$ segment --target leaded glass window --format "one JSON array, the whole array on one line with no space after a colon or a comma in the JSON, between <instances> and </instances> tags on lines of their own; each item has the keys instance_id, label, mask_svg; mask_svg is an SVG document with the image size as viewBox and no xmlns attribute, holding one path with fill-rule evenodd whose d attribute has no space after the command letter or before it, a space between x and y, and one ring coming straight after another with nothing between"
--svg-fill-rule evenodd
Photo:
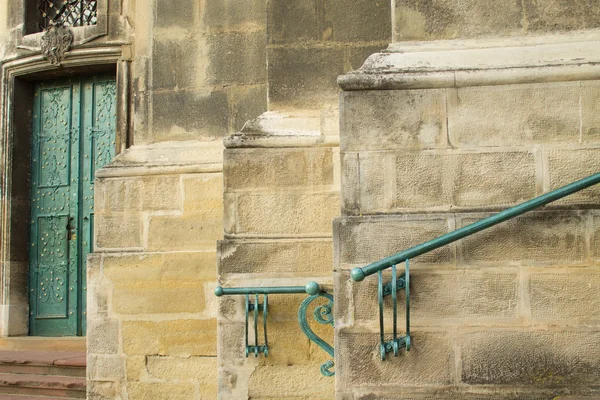
<instances>
[{"instance_id":1,"label":"leaded glass window","mask_svg":"<svg viewBox=\"0 0 600 400\"><path fill-rule=\"evenodd\" d=\"M38 0L37 5L38 19L38 27L41 32L53 24L75 27L90 25L96 25L97 21L97 0Z\"/></svg>"}]
</instances>

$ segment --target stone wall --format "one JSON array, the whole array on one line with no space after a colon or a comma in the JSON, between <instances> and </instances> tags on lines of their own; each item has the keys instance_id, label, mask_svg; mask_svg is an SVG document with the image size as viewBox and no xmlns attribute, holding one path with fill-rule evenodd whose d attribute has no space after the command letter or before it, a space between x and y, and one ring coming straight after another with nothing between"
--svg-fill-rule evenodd
<instances>
[{"instance_id":1,"label":"stone wall","mask_svg":"<svg viewBox=\"0 0 600 400\"><path fill-rule=\"evenodd\" d=\"M227 148L224 160L225 239L219 245L219 282L226 287L269 286L303 286L312 279L331 286L331 263L332 257L331 222L339 213L339 185L338 166L339 153L336 147L329 146L317 147L285 144L286 139L278 139L282 147L264 148ZM224 297L220 299L218 316L219 394L221 399L302 399L330 399L334 389L334 379L320 375L320 365L331 357L304 336L298 323L298 308L306 295L270 295L269 300L269 355L245 358L244 341L244 296ZM333 343L333 327L314 324L313 329L329 343ZM308 311L310 321L313 310Z\"/></svg>"},{"instance_id":2,"label":"stone wall","mask_svg":"<svg viewBox=\"0 0 600 400\"><path fill-rule=\"evenodd\" d=\"M166 397L175 399L216 398L216 303L212 294L215 284L216 240L222 236L222 176L219 158L212 164L185 164L181 158L176 165L157 165L157 159L186 154L191 159L209 154L206 148L187 141L185 150L177 146L170 155L160 146L137 146L120 155L112 165L99 172L95 188L95 206L96 250L88 260L89 297L88 302L88 396L92 399L161 399ZM138 153L155 156L154 166L150 160L137 165L131 161Z\"/></svg>"},{"instance_id":3,"label":"stone wall","mask_svg":"<svg viewBox=\"0 0 600 400\"><path fill-rule=\"evenodd\" d=\"M585 0L575 0L567 2L559 0L482 0L435 0L429 1L393 0L394 18L394 41L422 41L456 39L472 39L508 37L594 29L600 27L600 12L596 3Z\"/></svg>"},{"instance_id":4,"label":"stone wall","mask_svg":"<svg viewBox=\"0 0 600 400\"><path fill-rule=\"evenodd\" d=\"M331 288L332 246L332 221L339 213L339 149L336 77L340 74L359 67L368 55L387 46L391 37L390 3L359 0L342 2L269 0L267 4L267 70L269 111L247 124L241 131L225 139L224 168L224 239L219 245L219 281L224 287L302 285L313 279ZM302 334L298 322L298 307L306 295L271 295L269 299L269 357L245 357L244 340L244 297L225 297L221 299L218 313L219 395L221 399L331 399L334 389L334 379L321 376L320 365L331 358ZM333 328L311 323L312 329L333 344Z\"/></svg>"},{"instance_id":5,"label":"stone wall","mask_svg":"<svg viewBox=\"0 0 600 400\"><path fill-rule=\"evenodd\" d=\"M379 355L379 334L376 277L355 284L349 277L349 269L363 266L488 216L491 211L503 209L597 172L600 167L597 109L600 94L597 69L584 76L579 74L595 57L581 59L573 54L598 48L598 41L581 45L544 44L521 47L496 47L496 42L480 41L472 49L469 42L449 42L420 55L411 51L374 55L361 70L339 80L348 91L341 95L342 215L334 226L336 321L336 392L339 399L427 398L519 398L544 399L561 395L591 395L598 383L598 362L600 333L598 299L593 293L600 283L598 251L598 188L587 189L563 200L412 260L411 291L411 350L381 362ZM385 300L386 335L391 336L391 301ZM404 294L400 294L400 332L404 331ZM524 61L529 51L546 66ZM550 52L560 48L560 60L554 62ZM369 67L386 64L386 75ZM496 57L485 56L490 44Z\"/></svg>"}]
</instances>

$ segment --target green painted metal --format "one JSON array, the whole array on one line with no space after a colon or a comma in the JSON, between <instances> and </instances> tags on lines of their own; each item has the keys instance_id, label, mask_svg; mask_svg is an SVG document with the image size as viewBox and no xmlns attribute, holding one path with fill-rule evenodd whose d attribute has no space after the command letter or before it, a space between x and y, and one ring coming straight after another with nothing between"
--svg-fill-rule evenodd
<instances>
[{"instance_id":1,"label":"green painted metal","mask_svg":"<svg viewBox=\"0 0 600 400\"><path fill-rule=\"evenodd\" d=\"M300 305L298 313L298 321L302 331L309 339L325 351L332 357L334 357L334 348L313 332L309 324L307 318L307 309L312 302L320 298L324 298L328 300L328 303L316 307L313 314L316 321L321 324L333 326L334 322L333 313L333 305L334 299L330 294L324 293L317 293L319 294L309 296ZM331 359L322 364L320 370L322 375L330 377L336 373L330 369L334 367L334 363Z\"/></svg>"},{"instance_id":2,"label":"green painted metal","mask_svg":"<svg viewBox=\"0 0 600 400\"><path fill-rule=\"evenodd\" d=\"M392 353L397 357L401 348L405 348L407 352L410 351L411 338L410 335L410 274L409 259L405 263L405 271L402 277L398 278L396 265L392 266L392 281L386 285L383 284L383 275L382 271L377 271L378 279L379 324L380 326L380 358L385 361L387 353ZM406 307L406 332L404 336L398 337L397 320L397 315L398 311L397 302L397 292L403 288L405 289ZM392 339L388 341L385 340L384 321L384 297L392 295L393 314Z\"/></svg>"},{"instance_id":3,"label":"green painted metal","mask_svg":"<svg viewBox=\"0 0 600 400\"><path fill-rule=\"evenodd\" d=\"M458 240L535 209L543 206L594 185L600 183L600 173L598 173L577 181L484 219L401 252L361 268L354 268L351 272L351 276L354 281L362 281L367 276L377 273L378 277L378 290L380 329L380 358L385 361L387 353L393 353L398 356L400 347L409 351L411 346L410 325L410 279L409 260L413 258ZM396 292L399 287L405 287L406 307L406 333L404 337L397 337L397 297ZM393 327L392 340L386 342L384 330L384 296L392 294L393 312ZM383 277L382 270L392 267L392 281L386 285L383 284ZM397 276L396 265L402 262L406 262L406 268L404 276L398 280Z\"/></svg>"},{"instance_id":4,"label":"green painted metal","mask_svg":"<svg viewBox=\"0 0 600 400\"><path fill-rule=\"evenodd\" d=\"M292 294L307 293L307 288L304 286L292 286L270 287L262 287L240 288L225 288L218 286L215 290L215 295L219 297L225 295L234 295L257 294L261 294L265 295L272 294Z\"/></svg>"},{"instance_id":5,"label":"green painted metal","mask_svg":"<svg viewBox=\"0 0 600 400\"><path fill-rule=\"evenodd\" d=\"M263 304L260 303L259 294L254 294L255 298L253 303L250 301L249 294L245 294L245 353L247 358L253 352L256 358L260 352L266 357L268 357L267 317L268 313L268 294L263 294ZM258 327L259 311L263 311L263 322L264 344L259 346L258 342L258 336L259 338ZM250 311L254 312L253 320L254 326L254 345L249 345L249 316Z\"/></svg>"},{"instance_id":6,"label":"green painted metal","mask_svg":"<svg viewBox=\"0 0 600 400\"><path fill-rule=\"evenodd\" d=\"M268 294L293 294L306 293L310 296L304 300L299 307L298 318L299 325L306 336L333 357L334 353L333 347L315 334L309 326L306 316L307 307L315 300L319 298L324 298L328 300L328 304L317 306L314 312L314 316L318 323L333 325L333 297L325 292L317 282L310 282L303 286L258 287L224 288L218 285L214 292L217 297L229 295L245 295L245 354L247 358L251 353L256 357L261 354L268 358L269 350L267 330L268 306ZM330 370L334 365L333 361L327 361L321 367L321 373L326 376L333 376L334 372ZM262 312L263 333L264 339L263 343L259 344L259 333L258 324L260 312ZM251 311L253 315L254 344L249 344L250 318ZM261 303L259 295L264 295ZM251 295L255 296L252 302Z\"/></svg>"},{"instance_id":7,"label":"green painted metal","mask_svg":"<svg viewBox=\"0 0 600 400\"><path fill-rule=\"evenodd\" d=\"M114 139L116 122L116 85L114 77L102 76L40 83L35 87L32 129L30 252L29 270L30 318L30 334L38 336L72 336L85 334L86 285L85 262L88 253L92 251L93 221L93 181L94 171L110 161L115 155Z\"/></svg>"},{"instance_id":8,"label":"green painted metal","mask_svg":"<svg viewBox=\"0 0 600 400\"><path fill-rule=\"evenodd\" d=\"M575 182L498 213L494 215L441 236L396 254L373 263L361 268L354 268L351 272L351 276L354 281L362 281L366 277L400 263L436 249L515 217L550 203L594 185L600 183L600 173L598 173Z\"/></svg>"}]
</instances>

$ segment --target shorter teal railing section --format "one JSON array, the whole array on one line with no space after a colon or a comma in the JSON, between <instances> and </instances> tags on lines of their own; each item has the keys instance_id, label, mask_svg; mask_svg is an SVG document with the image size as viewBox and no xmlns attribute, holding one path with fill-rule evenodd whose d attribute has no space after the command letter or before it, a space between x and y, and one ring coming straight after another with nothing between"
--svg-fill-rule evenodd
<instances>
[{"instance_id":1,"label":"shorter teal railing section","mask_svg":"<svg viewBox=\"0 0 600 400\"><path fill-rule=\"evenodd\" d=\"M544 206L567 196L600 183L600 172L577 181L520 204L441 236L360 268L353 268L350 275L355 282L363 281L367 276L378 273L378 289L380 324L380 345L381 359L385 360L387 353L393 353L398 357L400 347L410 351L411 340L410 333L410 281L409 260L426 253L516 217L525 213ZM404 337L397 337L397 301L396 290L404 285L406 292L406 333ZM393 337L391 341L385 341L383 314L383 299L388 293L392 293L393 311ZM382 271L388 268L392 268L392 281L386 285L383 285ZM395 266L405 262L406 268L404 276L398 280Z\"/></svg>"},{"instance_id":2,"label":"shorter teal railing section","mask_svg":"<svg viewBox=\"0 0 600 400\"><path fill-rule=\"evenodd\" d=\"M298 311L298 321L301 329L308 339L319 346L333 358L334 354L334 348L314 333L309 324L307 317L307 311L310 304L320 298L326 299L327 303L316 307L314 311L314 318L319 323L333 326L334 322L333 313L333 296L329 294L316 282L310 282L304 286L257 287L235 288L225 288L218 286L215 290L215 295L219 297L227 295L245 295L245 353L247 358L251 353L256 357L261 354L268 358L269 350L267 330L268 307L268 296L275 294L301 294L305 293L309 295L301 304ZM331 369L335 366L333 360L329 360L322 365L320 369L323 376L332 376L336 373ZM254 343L249 345L250 313L253 317ZM259 320L262 320L264 342L259 345ZM262 303L260 298L262 294ZM262 312L262 318L259 317Z\"/></svg>"}]
</instances>

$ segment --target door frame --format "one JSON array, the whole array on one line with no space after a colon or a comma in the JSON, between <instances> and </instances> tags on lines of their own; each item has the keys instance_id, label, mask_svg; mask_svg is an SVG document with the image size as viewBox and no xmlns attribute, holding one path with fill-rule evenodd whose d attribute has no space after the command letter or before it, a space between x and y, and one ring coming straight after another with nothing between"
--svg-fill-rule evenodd
<instances>
[{"instance_id":1,"label":"door frame","mask_svg":"<svg viewBox=\"0 0 600 400\"><path fill-rule=\"evenodd\" d=\"M116 74L117 94L116 155L125 150L131 143L133 127L130 69L130 60L122 58L122 53L131 54L120 46L79 49L73 50L58 68L49 64L40 54L7 62L1 65L0 84L0 192L2 201L0 201L0 337L13 336L25 336L29 334L29 295L28 291L29 261L29 231L23 221L29 221L29 186L31 121L33 105L33 94L35 81L99 72L111 72Z\"/></svg>"}]
</instances>

